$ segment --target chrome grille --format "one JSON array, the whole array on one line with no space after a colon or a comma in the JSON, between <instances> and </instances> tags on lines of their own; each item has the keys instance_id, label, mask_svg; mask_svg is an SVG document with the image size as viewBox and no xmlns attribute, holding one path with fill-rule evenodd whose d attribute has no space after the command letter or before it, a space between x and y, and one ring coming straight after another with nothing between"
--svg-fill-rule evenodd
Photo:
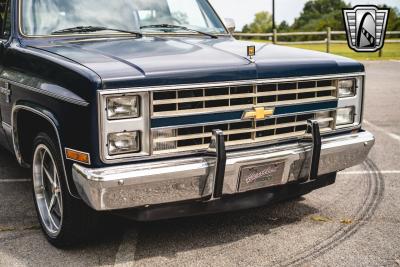
<instances>
[{"instance_id":1,"label":"chrome grille","mask_svg":"<svg viewBox=\"0 0 400 267\"><path fill-rule=\"evenodd\" d=\"M325 79L323 80L313 80L289 82L264 83L210 87L203 88L155 91L152 92L152 119L171 118L183 116L234 111L246 111L258 107L277 108L292 105L325 102L337 99L337 79ZM299 138L305 134L307 120L315 118L318 111L310 111L297 114L284 114L261 120L240 120L212 123L204 123L200 121L195 121L190 125L171 126L164 128L152 128L152 145L153 155L206 149L209 145L213 129L219 129L224 131L227 147L249 144L271 142L277 142L294 138ZM334 127L335 110L329 110L320 121L323 132L330 132Z\"/></svg>"}]
</instances>

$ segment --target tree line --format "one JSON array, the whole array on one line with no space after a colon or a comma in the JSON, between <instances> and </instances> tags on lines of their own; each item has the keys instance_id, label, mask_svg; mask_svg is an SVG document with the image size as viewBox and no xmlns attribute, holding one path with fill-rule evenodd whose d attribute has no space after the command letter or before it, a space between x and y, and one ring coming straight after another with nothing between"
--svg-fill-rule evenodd
<instances>
[{"instance_id":1,"label":"tree line","mask_svg":"<svg viewBox=\"0 0 400 267\"><path fill-rule=\"evenodd\" d=\"M285 21L282 21L277 27L277 32L296 32L319 31L325 31L329 27L335 31L344 31L345 27L343 19L342 8L351 8L351 6L342 0L310 0L305 5L299 17L295 19L292 25ZM255 15L253 22L244 26L241 32L248 33L268 33L273 31L272 26L272 15L268 12L260 12ZM398 9L384 5L379 7L391 8L388 20L388 31L400 31L400 13ZM287 41L304 40L311 40L319 37L311 36L292 36L290 37L286 37ZM344 38L343 36L338 36L335 38L339 39Z\"/></svg>"}]
</instances>

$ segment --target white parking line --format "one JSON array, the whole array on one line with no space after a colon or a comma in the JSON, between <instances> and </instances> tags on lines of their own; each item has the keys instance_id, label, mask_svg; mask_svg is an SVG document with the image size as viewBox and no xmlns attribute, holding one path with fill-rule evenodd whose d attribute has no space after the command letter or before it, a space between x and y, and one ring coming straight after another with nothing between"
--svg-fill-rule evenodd
<instances>
[{"instance_id":1,"label":"white parking line","mask_svg":"<svg viewBox=\"0 0 400 267\"><path fill-rule=\"evenodd\" d=\"M400 140L400 136L396 134L390 133L387 134L394 139L398 140L399 142Z\"/></svg>"},{"instance_id":2,"label":"white parking line","mask_svg":"<svg viewBox=\"0 0 400 267\"><path fill-rule=\"evenodd\" d=\"M0 183L22 183L31 182L31 179L0 179Z\"/></svg>"},{"instance_id":3,"label":"white parking line","mask_svg":"<svg viewBox=\"0 0 400 267\"><path fill-rule=\"evenodd\" d=\"M367 126L368 125L375 130L383 133L395 140L400 142L400 136L396 134L388 132L384 130L380 127L379 127L372 123L368 121L364 120L364 122Z\"/></svg>"}]
</instances>

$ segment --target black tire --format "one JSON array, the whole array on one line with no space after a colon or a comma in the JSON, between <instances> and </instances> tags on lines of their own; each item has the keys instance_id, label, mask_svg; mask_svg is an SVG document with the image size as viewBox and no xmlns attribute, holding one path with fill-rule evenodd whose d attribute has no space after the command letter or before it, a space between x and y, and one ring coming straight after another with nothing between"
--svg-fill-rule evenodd
<instances>
[{"instance_id":1,"label":"black tire","mask_svg":"<svg viewBox=\"0 0 400 267\"><path fill-rule=\"evenodd\" d=\"M35 178L34 155L39 147L43 148L46 147L51 154L53 160L57 170L58 174L59 189L58 193L52 192L53 195L58 194L58 198L61 194L61 199L62 207L58 206L59 210L62 210L61 214L60 224L61 224L56 233L50 233L42 216L39 210L39 204L36 191L35 190L35 182L33 182L33 196L38 218L43 232L51 244L59 248L65 248L81 244L91 239L97 230L98 220L98 214L90 208L81 200L75 199L69 194L67 186L59 149L57 145L58 143L46 133L39 133L33 142L32 165L32 174ZM45 187L43 185L40 189L44 196ZM43 172L41 180L45 179ZM43 208L43 202L40 202L42 205Z\"/></svg>"}]
</instances>

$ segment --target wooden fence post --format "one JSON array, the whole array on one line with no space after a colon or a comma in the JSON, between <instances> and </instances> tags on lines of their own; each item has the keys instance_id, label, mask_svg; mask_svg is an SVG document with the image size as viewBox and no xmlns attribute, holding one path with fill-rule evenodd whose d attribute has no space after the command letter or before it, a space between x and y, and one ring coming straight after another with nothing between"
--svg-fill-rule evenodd
<instances>
[{"instance_id":1,"label":"wooden fence post","mask_svg":"<svg viewBox=\"0 0 400 267\"><path fill-rule=\"evenodd\" d=\"M276 44L278 43L277 30L275 29L273 29L273 43Z\"/></svg>"},{"instance_id":2,"label":"wooden fence post","mask_svg":"<svg viewBox=\"0 0 400 267\"><path fill-rule=\"evenodd\" d=\"M329 53L331 52L331 27L328 27L327 30L327 47L326 52Z\"/></svg>"}]
</instances>

